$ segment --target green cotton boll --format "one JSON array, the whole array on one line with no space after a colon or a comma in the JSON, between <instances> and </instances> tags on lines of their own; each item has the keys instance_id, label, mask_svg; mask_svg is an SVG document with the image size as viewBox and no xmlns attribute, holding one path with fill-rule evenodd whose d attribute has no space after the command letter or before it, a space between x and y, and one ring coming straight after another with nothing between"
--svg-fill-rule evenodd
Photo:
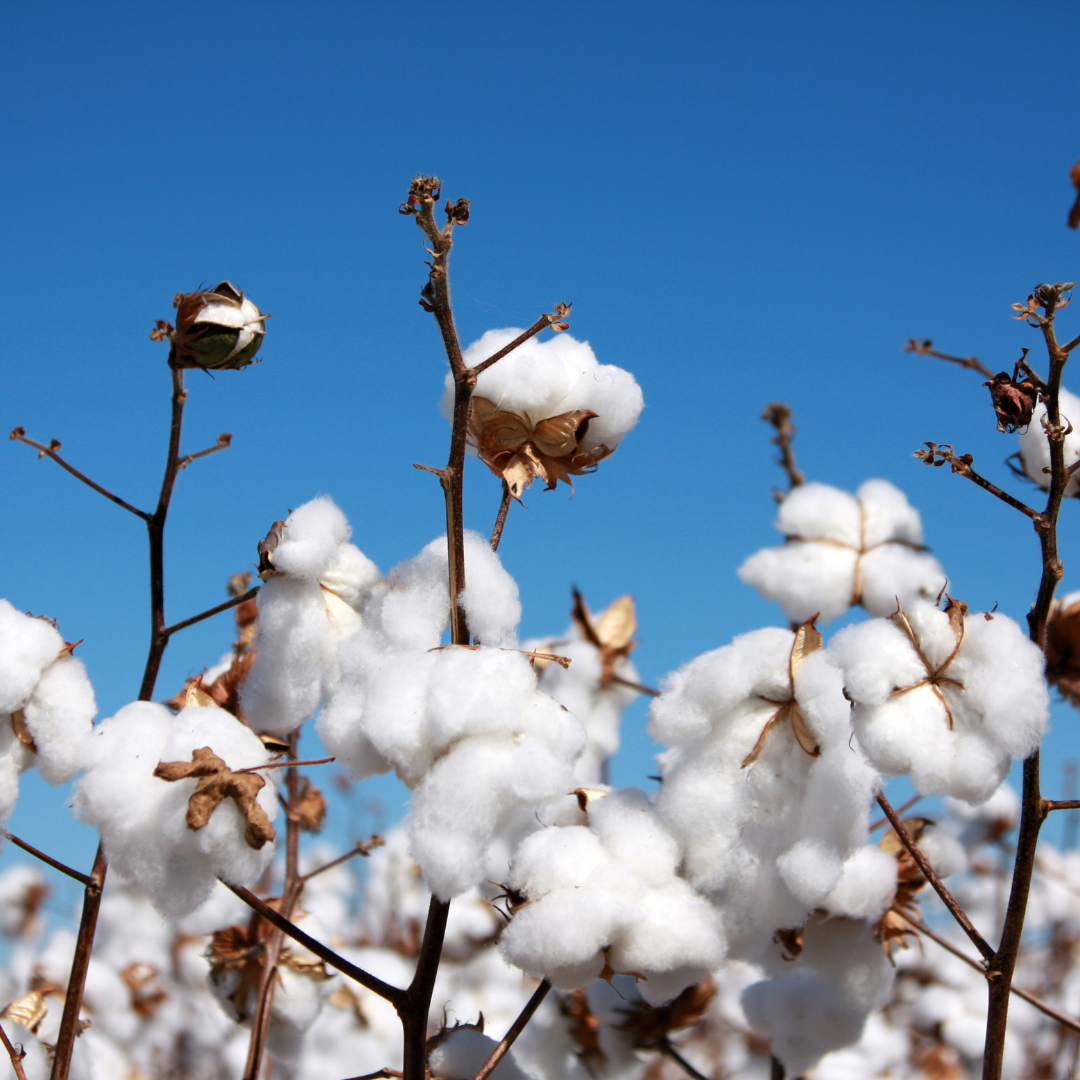
<instances>
[{"instance_id":1,"label":"green cotton boll","mask_svg":"<svg viewBox=\"0 0 1080 1080\"><path fill-rule=\"evenodd\" d=\"M189 342L189 346L195 365L211 370L240 369L253 363L265 335L248 330L210 324L205 331Z\"/></svg>"}]
</instances>

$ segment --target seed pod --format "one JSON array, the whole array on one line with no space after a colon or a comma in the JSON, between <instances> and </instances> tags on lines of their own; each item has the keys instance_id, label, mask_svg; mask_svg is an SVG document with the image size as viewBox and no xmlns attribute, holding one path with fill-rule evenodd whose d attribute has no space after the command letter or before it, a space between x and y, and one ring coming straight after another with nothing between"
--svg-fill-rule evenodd
<instances>
[{"instance_id":1,"label":"seed pod","mask_svg":"<svg viewBox=\"0 0 1080 1080\"><path fill-rule=\"evenodd\" d=\"M201 290L189 294L178 293L174 299L177 312L177 327L172 337L174 346L172 361L178 367L218 370L242 368L252 363L265 335L265 314L230 281L222 281L211 291Z\"/></svg>"}]
</instances>

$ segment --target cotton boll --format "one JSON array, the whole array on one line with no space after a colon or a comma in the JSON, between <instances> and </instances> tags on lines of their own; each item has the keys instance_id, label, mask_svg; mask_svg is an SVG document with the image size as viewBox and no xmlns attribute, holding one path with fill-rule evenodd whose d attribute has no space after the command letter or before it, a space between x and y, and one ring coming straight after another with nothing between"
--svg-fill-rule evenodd
<instances>
[{"instance_id":1,"label":"cotton boll","mask_svg":"<svg viewBox=\"0 0 1080 1080\"><path fill-rule=\"evenodd\" d=\"M26 725L37 750L35 763L47 782L53 785L69 781L78 770L79 749L84 739L89 735L97 709L92 686L81 661L65 652L45 670L23 709Z\"/></svg>"},{"instance_id":2,"label":"cotton boll","mask_svg":"<svg viewBox=\"0 0 1080 1080\"><path fill-rule=\"evenodd\" d=\"M894 856L875 846L863 846L844 863L840 881L821 905L831 914L876 924L890 905L897 887L897 862Z\"/></svg>"},{"instance_id":3,"label":"cotton boll","mask_svg":"<svg viewBox=\"0 0 1080 1080\"><path fill-rule=\"evenodd\" d=\"M968 868L968 859L962 844L956 839L936 826L928 826L919 838L918 846L940 878L945 878L952 875L966 872Z\"/></svg>"},{"instance_id":4,"label":"cotton boll","mask_svg":"<svg viewBox=\"0 0 1080 1080\"><path fill-rule=\"evenodd\" d=\"M1040 401L1034 409L1031 422L1019 435L1019 447L1022 464L1028 477L1044 489L1048 489L1050 484L1049 469L1051 465L1049 443L1043 423L1046 417L1046 404ZM1080 398L1062 387L1059 392L1059 406L1061 421L1067 428L1071 423L1073 430L1064 437L1064 463L1067 468L1080 459ZM1066 496L1076 496L1080 491L1080 477L1074 476L1070 481L1065 492Z\"/></svg>"},{"instance_id":5,"label":"cotton boll","mask_svg":"<svg viewBox=\"0 0 1080 1080\"><path fill-rule=\"evenodd\" d=\"M527 658L520 653L490 648L473 649L449 648L438 653L430 674L430 693L427 710L429 728L436 745L442 747L463 736L495 733L521 727L520 717L530 705L536 686L536 677Z\"/></svg>"},{"instance_id":6,"label":"cotton boll","mask_svg":"<svg viewBox=\"0 0 1080 1080\"><path fill-rule=\"evenodd\" d=\"M947 582L947 575L938 560L927 553L894 543L887 543L865 552L859 560L861 584L860 593L862 606L871 616L886 617L896 610L897 596L906 604L916 598L932 599L938 595Z\"/></svg>"},{"instance_id":7,"label":"cotton boll","mask_svg":"<svg viewBox=\"0 0 1080 1080\"><path fill-rule=\"evenodd\" d=\"M487 541L477 532L467 529L464 534L464 556L466 575L466 588L458 598L466 616L471 633L485 645L496 646L512 646L516 644L516 630L521 617L521 604L517 585Z\"/></svg>"},{"instance_id":8,"label":"cotton boll","mask_svg":"<svg viewBox=\"0 0 1080 1080\"><path fill-rule=\"evenodd\" d=\"M294 578L316 582L336 559L338 547L348 539L351 531L346 517L330 498L321 495L291 512L284 524L279 542L273 553L273 563L275 568Z\"/></svg>"},{"instance_id":9,"label":"cotton boll","mask_svg":"<svg viewBox=\"0 0 1080 1080\"><path fill-rule=\"evenodd\" d=\"M818 902L819 898L826 896L838 885L842 875L842 862L836 851L815 837L804 837L782 854L777 860L777 868L782 879L794 897L809 906Z\"/></svg>"},{"instance_id":10,"label":"cotton boll","mask_svg":"<svg viewBox=\"0 0 1080 1080\"><path fill-rule=\"evenodd\" d=\"M20 774L33 765L33 754L16 737L12 726L10 714L0 714L0 825L7 821L15 805L18 795Z\"/></svg>"},{"instance_id":11,"label":"cotton boll","mask_svg":"<svg viewBox=\"0 0 1080 1080\"><path fill-rule=\"evenodd\" d=\"M755 587L763 598L780 602L787 619L800 624L817 613L823 624L840 617L851 605L855 587L855 571L858 558L857 552L851 549L818 542L804 542L795 540L779 548L763 549L752 555L739 567L738 574L742 581Z\"/></svg>"},{"instance_id":12,"label":"cotton boll","mask_svg":"<svg viewBox=\"0 0 1080 1080\"><path fill-rule=\"evenodd\" d=\"M385 589L374 595L373 613L380 629L391 646L403 649L428 649L437 647L450 618L446 540L442 536L427 545L417 556L398 565L388 575Z\"/></svg>"},{"instance_id":13,"label":"cotton boll","mask_svg":"<svg viewBox=\"0 0 1080 1080\"><path fill-rule=\"evenodd\" d=\"M498 1044L492 1039L475 1028L464 1026L443 1032L429 1055L428 1063L431 1076L448 1080L468 1080L480 1070ZM511 1049L491 1074L492 1080L532 1080L531 1076L518 1067Z\"/></svg>"},{"instance_id":14,"label":"cotton boll","mask_svg":"<svg viewBox=\"0 0 1080 1080\"><path fill-rule=\"evenodd\" d=\"M591 804L589 811L590 827L613 857L633 867L648 885L659 885L672 877L680 859L680 851L676 840L664 826L644 792L630 788L610 792L606 797Z\"/></svg>"},{"instance_id":15,"label":"cotton boll","mask_svg":"<svg viewBox=\"0 0 1080 1080\"><path fill-rule=\"evenodd\" d=\"M57 659L64 647L63 639L52 623L44 619L32 617L19 611L8 601L0 599L0 713L11 713L23 706L46 668Z\"/></svg>"},{"instance_id":16,"label":"cotton boll","mask_svg":"<svg viewBox=\"0 0 1080 1080\"><path fill-rule=\"evenodd\" d=\"M876 479L864 482L855 494L862 511L862 547L866 549L890 542L902 542L918 546L923 543L923 533L920 515L909 503L905 494L888 481Z\"/></svg>"},{"instance_id":17,"label":"cotton boll","mask_svg":"<svg viewBox=\"0 0 1080 1080\"><path fill-rule=\"evenodd\" d=\"M777 529L788 537L806 540L828 539L853 547L860 546L861 528L859 503L851 494L815 481L796 486L780 503L776 524Z\"/></svg>"},{"instance_id":18,"label":"cotton boll","mask_svg":"<svg viewBox=\"0 0 1080 1080\"><path fill-rule=\"evenodd\" d=\"M535 806L541 805L573 785L573 757L557 753L547 741L537 737L525 737L516 745L507 781L507 788L516 798L526 805Z\"/></svg>"},{"instance_id":19,"label":"cotton boll","mask_svg":"<svg viewBox=\"0 0 1080 1080\"><path fill-rule=\"evenodd\" d=\"M595 868L609 862L611 858L598 837L591 829L583 826L543 829L527 836L514 854L510 867L510 885L532 901L558 889L580 887Z\"/></svg>"}]
</instances>

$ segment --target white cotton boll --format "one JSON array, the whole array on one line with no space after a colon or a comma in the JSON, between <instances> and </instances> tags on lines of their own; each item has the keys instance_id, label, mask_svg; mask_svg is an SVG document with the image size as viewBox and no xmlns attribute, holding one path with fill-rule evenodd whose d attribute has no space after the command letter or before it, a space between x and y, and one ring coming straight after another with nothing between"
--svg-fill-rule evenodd
<instances>
[{"instance_id":1,"label":"white cotton boll","mask_svg":"<svg viewBox=\"0 0 1080 1080\"><path fill-rule=\"evenodd\" d=\"M831 893L840 881L842 874L842 862L837 852L829 845L814 837L806 837L797 842L777 859L777 868L782 879L794 897L809 906L815 904L818 899Z\"/></svg>"},{"instance_id":2,"label":"white cotton boll","mask_svg":"<svg viewBox=\"0 0 1080 1080\"><path fill-rule=\"evenodd\" d=\"M923 532L920 514L909 503L905 494L896 486L885 480L875 479L864 482L855 494L862 509L862 547L866 549L889 542L901 541L915 545L923 544Z\"/></svg>"},{"instance_id":3,"label":"white cotton boll","mask_svg":"<svg viewBox=\"0 0 1080 1080\"><path fill-rule=\"evenodd\" d=\"M762 549L745 560L738 570L740 580L756 588L762 597L780 603L788 620L801 624L817 613L822 623L832 621L846 612L851 605L855 586L856 550L831 544L794 540L781 547Z\"/></svg>"},{"instance_id":4,"label":"white cotton boll","mask_svg":"<svg viewBox=\"0 0 1080 1080\"><path fill-rule=\"evenodd\" d=\"M23 706L46 668L57 659L64 647L64 640L51 622L24 614L16 609L9 601L0 599L0 713L11 713Z\"/></svg>"},{"instance_id":5,"label":"white cotton boll","mask_svg":"<svg viewBox=\"0 0 1080 1080\"><path fill-rule=\"evenodd\" d=\"M888 701L895 687L915 684L926 676L926 672L903 630L894 620L875 619L840 630L829 642L828 652L834 663L843 670L845 687L852 699L868 705L881 705Z\"/></svg>"},{"instance_id":6,"label":"white cotton boll","mask_svg":"<svg viewBox=\"0 0 1080 1080\"><path fill-rule=\"evenodd\" d=\"M590 828L598 836L612 856L630 866L650 885L658 885L671 878L680 860L678 843L662 822L644 792L633 787L609 792L607 796L590 804L589 811Z\"/></svg>"},{"instance_id":7,"label":"white cotton boll","mask_svg":"<svg viewBox=\"0 0 1080 1080\"><path fill-rule=\"evenodd\" d=\"M344 514L329 497L319 496L291 512L284 524L280 540L273 554L274 567L295 578L316 582L335 560L339 546L348 540L351 530Z\"/></svg>"},{"instance_id":8,"label":"white cotton boll","mask_svg":"<svg viewBox=\"0 0 1080 1080\"><path fill-rule=\"evenodd\" d=\"M587 737L584 727L570 711L547 693L536 691L532 696L528 707L524 715L522 731L528 735L533 735L545 741L568 761L575 761L586 749Z\"/></svg>"},{"instance_id":9,"label":"white cotton boll","mask_svg":"<svg viewBox=\"0 0 1080 1080\"><path fill-rule=\"evenodd\" d=\"M861 604L871 616L886 617L895 611L898 596L905 606L916 598L932 599L938 595L947 582L945 571L937 559L931 555L899 544L887 543L865 553L860 559L861 593Z\"/></svg>"},{"instance_id":10,"label":"white cotton boll","mask_svg":"<svg viewBox=\"0 0 1080 1080\"><path fill-rule=\"evenodd\" d=\"M517 640L517 627L521 617L521 605L517 583L503 566L496 552L492 551L489 542L475 531L465 530L464 537L466 588L459 598L471 632L483 644L493 646L514 646Z\"/></svg>"},{"instance_id":11,"label":"white cotton boll","mask_svg":"<svg viewBox=\"0 0 1080 1080\"><path fill-rule=\"evenodd\" d=\"M518 719L530 707L536 688L536 676L527 658L519 653L500 649L484 648L477 649L447 648L438 653L430 674L430 694L427 713L430 733L437 746L444 747L459 737L520 729L523 723Z\"/></svg>"},{"instance_id":12,"label":"white cotton boll","mask_svg":"<svg viewBox=\"0 0 1080 1080\"><path fill-rule=\"evenodd\" d=\"M510 885L531 900L538 899L555 890L581 886L594 869L610 861L611 857L593 831L584 825L571 827L542 829L527 836L515 852L510 865Z\"/></svg>"},{"instance_id":13,"label":"white cotton boll","mask_svg":"<svg viewBox=\"0 0 1080 1080\"><path fill-rule=\"evenodd\" d=\"M379 567L353 544L342 542L338 548L334 560L319 578L319 584L351 608L358 611L369 592L382 578Z\"/></svg>"},{"instance_id":14,"label":"white cotton boll","mask_svg":"<svg viewBox=\"0 0 1080 1080\"><path fill-rule=\"evenodd\" d=\"M450 613L446 538L440 537L430 543L416 556L398 565L388 573L385 587L376 592L373 598L378 624L390 644L401 649L430 649L440 645L443 631L449 625Z\"/></svg>"},{"instance_id":15,"label":"white cotton boll","mask_svg":"<svg viewBox=\"0 0 1080 1080\"><path fill-rule=\"evenodd\" d=\"M20 774L33 765L33 754L16 738L12 725L10 714L0 714L0 824L5 823L12 812L18 797Z\"/></svg>"},{"instance_id":16,"label":"white cotton boll","mask_svg":"<svg viewBox=\"0 0 1080 1080\"><path fill-rule=\"evenodd\" d=\"M573 757L557 753L548 742L540 738L531 736L522 738L515 749L507 781L507 789L525 805L538 806L568 790L573 783Z\"/></svg>"},{"instance_id":17,"label":"white cotton boll","mask_svg":"<svg viewBox=\"0 0 1080 1080\"><path fill-rule=\"evenodd\" d=\"M854 547L859 547L861 533L859 504L851 494L822 483L810 482L795 487L780 503L775 527L786 536L806 540L828 539Z\"/></svg>"},{"instance_id":18,"label":"white cotton boll","mask_svg":"<svg viewBox=\"0 0 1080 1080\"><path fill-rule=\"evenodd\" d=\"M36 916L27 926L27 899L36 894L43 898L49 891L45 876L37 866L27 863L13 865L0 874L0 930L7 936L16 936L39 928L39 921Z\"/></svg>"},{"instance_id":19,"label":"white cotton boll","mask_svg":"<svg viewBox=\"0 0 1080 1080\"><path fill-rule=\"evenodd\" d=\"M1049 473L1044 471L1050 469L1050 457L1049 442L1043 424L1046 414L1046 404L1040 401L1034 409L1031 421L1026 429L1019 434L1019 446L1022 463L1027 476L1044 489L1049 488L1050 479ZM1080 398L1061 387L1059 394L1059 409L1062 422L1067 426L1071 423L1073 430L1064 438L1064 463L1067 468L1080 459ZM1076 496L1080 491L1080 477L1073 476L1066 489L1065 496Z\"/></svg>"},{"instance_id":20,"label":"white cotton boll","mask_svg":"<svg viewBox=\"0 0 1080 1080\"><path fill-rule=\"evenodd\" d=\"M97 710L93 689L82 662L65 652L46 669L23 709L26 725L37 750L35 764L47 782L53 785L69 781L77 773L80 746L91 730L93 718Z\"/></svg>"},{"instance_id":21,"label":"white cotton boll","mask_svg":"<svg viewBox=\"0 0 1080 1080\"><path fill-rule=\"evenodd\" d=\"M897 888L897 862L894 856L875 846L866 845L861 848L843 864L843 871L839 882L822 903L823 908L833 915L862 920L876 924L890 905Z\"/></svg>"},{"instance_id":22,"label":"white cotton boll","mask_svg":"<svg viewBox=\"0 0 1080 1080\"><path fill-rule=\"evenodd\" d=\"M924 830L918 841L919 848L926 857L934 871L941 878L966 872L969 865L967 855L963 846L958 840L939 828L931 825Z\"/></svg>"},{"instance_id":23,"label":"white cotton boll","mask_svg":"<svg viewBox=\"0 0 1080 1080\"><path fill-rule=\"evenodd\" d=\"M437 1045L430 1051L428 1063L431 1076L448 1080L469 1080L480 1070L497 1046L497 1042L474 1028L464 1026L447 1031L440 1036ZM531 1076L518 1066L511 1049L491 1074L492 1080L532 1080Z\"/></svg>"},{"instance_id":24,"label":"white cotton boll","mask_svg":"<svg viewBox=\"0 0 1080 1080\"><path fill-rule=\"evenodd\" d=\"M986 801L975 805L951 798L946 799L946 809L949 816L965 824L960 840L966 844L979 843L985 839L989 828L994 828L1004 821L1011 829L1020 818L1020 798L1016 790L1007 783L1003 783Z\"/></svg>"}]
</instances>

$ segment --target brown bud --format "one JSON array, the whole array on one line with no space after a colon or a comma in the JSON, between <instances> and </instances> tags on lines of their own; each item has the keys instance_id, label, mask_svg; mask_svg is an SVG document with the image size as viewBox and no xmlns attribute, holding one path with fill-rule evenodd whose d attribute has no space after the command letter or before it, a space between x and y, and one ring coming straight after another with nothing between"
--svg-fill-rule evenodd
<instances>
[{"instance_id":1,"label":"brown bud","mask_svg":"<svg viewBox=\"0 0 1080 1080\"><path fill-rule=\"evenodd\" d=\"M997 428L999 432L1013 433L1019 428L1028 426L1031 422L1033 411L1038 401L1038 390L1029 379L1019 382L1005 372L1000 372L983 385L989 387L995 412L997 416Z\"/></svg>"}]
</instances>

